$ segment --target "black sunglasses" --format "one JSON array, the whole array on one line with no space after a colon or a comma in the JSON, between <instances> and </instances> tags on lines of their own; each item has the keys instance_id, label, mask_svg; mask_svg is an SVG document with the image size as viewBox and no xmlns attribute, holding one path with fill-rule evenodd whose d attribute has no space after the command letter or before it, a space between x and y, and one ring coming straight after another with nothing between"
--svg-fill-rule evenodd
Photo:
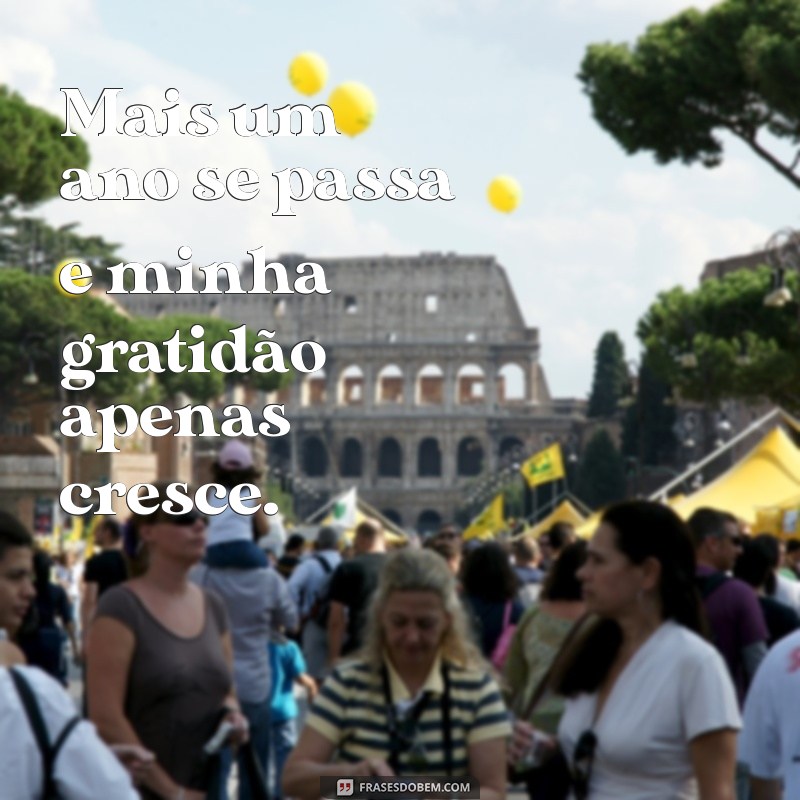
<instances>
[{"instance_id":1,"label":"black sunglasses","mask_svg":"<svg viewBox=\"0 0 800 800\"><path fill-rule=\"evenodd\" d=\"M164 515L163 520L172 524L183 526L193 526L197 521L201 521L205 524L208 524L208 518L195 509L182 515Z\"/></svg>"},{"instance_id":2,"label":"black sunglasses","mask_svg":"<svg viewBox=\"0 0 800 800\"><path fill-rule=\"evenodd\" d=\"M581 734L576 743L573 757L572 778L573 789L576 800L584 800L588 799L592 768L597 744L597 738L593 730L586 730Z\"/></svg>"}]
</instances>

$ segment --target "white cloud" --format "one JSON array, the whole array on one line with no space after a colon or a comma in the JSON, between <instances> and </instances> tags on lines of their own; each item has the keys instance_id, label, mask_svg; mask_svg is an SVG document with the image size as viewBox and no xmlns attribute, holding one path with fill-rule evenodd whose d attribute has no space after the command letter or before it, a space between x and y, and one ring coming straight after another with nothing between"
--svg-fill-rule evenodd
<instances>
[{"instance_id":1,"label":"white cloud","mask_svg":"<svg viewBox=\"0 0 800 800\"><path fill-rule=\"evenodd\" d=\"M556 6L559 10L571 12L577 11L586 12L587 8L599 11L640 16L655 19L671 16L691 7L701 10L705 10L717 4L720 0L557 0Z\"/></svg>"},{"instance_id":2,"label":"white cloud","mask_svg":"<svg viewBox=\"0 0 800 800\"><path fill-rule=\"evenodd\" d=\"M745 217L719 218L700 209L695 208L680 211L674 210L664 213L661 218L660 228L670 244L675 257L674 276L687 286L692 287L697 285L702 267L707 261L733 255L749 253L762 247L771 233L769 229Z\"/></svg>"}]
</instances>

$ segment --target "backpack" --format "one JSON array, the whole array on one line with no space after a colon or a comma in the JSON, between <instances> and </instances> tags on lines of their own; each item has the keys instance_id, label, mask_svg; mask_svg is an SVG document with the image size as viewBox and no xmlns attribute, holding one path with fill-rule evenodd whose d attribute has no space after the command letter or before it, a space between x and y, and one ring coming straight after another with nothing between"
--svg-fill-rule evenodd
<instances>
[{"instance_id":1,"label":"backpack","mask_svg":"<svg viewBox=\"0 0 800 800\"><path fill-rule=\"evenodd\" d=\"M503 625L501 633L495 645L490 657L491 664L498 670L502 670L511 648L511 645L517 625L510 622L513 603L512 601L508 601L505 606L503 618Z\"/></svg>"},{"instance_id":2,"label":"backpack","mask_svg":"<svg viewBox=\"0 0 800 800\"><path fill-rule=\"evenodd\" d=\"M34 692L21 671L11 667L9 672L26 714L31 729L34 735L42 760L43 787L41 796L42 800L56 800L60 797L55 786L54 775L55 764L60 751L69 735L81 720L78 714L71 718L63 728L53 744L50 743L49 736Z\"/></svg>"},{"instance_id":3,"label":"backpack","mask_svg":"<svg viewBox=\"0 0 800 800\"><path fill-rule=\"evenodd\" d=\"M330 603L329 592L332 569L331 565L319 554L315 554L313 557L321 566L325 574L325 578L308 614L307 619L312 620L317 623L320 627L326 628L330 609Z\"/></svg>"}]
</instances>

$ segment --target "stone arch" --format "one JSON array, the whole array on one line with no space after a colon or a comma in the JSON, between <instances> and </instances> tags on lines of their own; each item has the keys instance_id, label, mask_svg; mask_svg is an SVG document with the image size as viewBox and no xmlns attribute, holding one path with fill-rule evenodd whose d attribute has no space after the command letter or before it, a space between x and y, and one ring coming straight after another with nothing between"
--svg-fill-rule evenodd
<instances>
[{"instance_id":1,"label":"stone arch","mask_svg":"<svg viewBox=\"0 0 800 800\"><path fill-rule=\"evenodd\" d=\"M326 404L327 400L327 376L325 370L322 369L310 374L302 381L301 388L301 406L306 407L321 406Z\"/></svg>"},{"instance_id":2,"label":"stone arch","mask_svg":"<svg viewBox=\"0 0 800 800\"><path fill-rule=\"evenodd\" d=\"M322 477L327 475L329 464L328 452L322 440L317 436L312 435L305 438L302 449L302 468L305 475L309 477Z\"/></svg>"},{"instance_id":3,"label":"stone arch","mask_svg":"<svg viewBox=\"0 0 800 800\"><path fill-rule=\"evenodd\" d=\"M417 475L420 477L440 477L442 474L442 459L441 450L438 439L434 437L426 437L419 442L417 453Z\"/></svg>"},{"instance_id":4,"label":"stone arch","mask_svg":"<svg viewBox=\"0 0 800 800\"><path fill-rule=\"evenodd\" d=\"M513 405L522 403L526 400L525 372L519 364L514 362L510 362L502 365L498 370L496 378L497 396L499 405Z\"/></svg>"},{"instance_id":5,"label":"stone arch","mask_svg":"<svg viewBox=\"0 0 800 800\"><path fill-rule=\"evenodd\" d=\"M387 519L397 525L402 527L402 516L396 509L388 508L381 510L381 514Z\"/></svg>"},{"instance_id":6,"label":"stone arch","mask_svg":"<svg viewBox=\"0 0 800 800\"><path fill-rule=\"evenodd\" d=\"M404 399L403 395L404 389L404 374L401 368L395 364L388 364L381 368L377 375L375 386L375 401L377 405L386 404L402 404Z\"/></svg>"},{"instance_id":7,"label":"stone arch","mask_svg":"<svg viewBox=\"0 0 800 800\"><path fill-rule=\"evenodd\" d=\"M363 405L365 393L365 382L363 369L355 364L351 364L341 371L338 385L338 405L350 406L355 405Z\"/></svg>"},{"instance_id":8,"label":"stone arch","mask_svg":"<svg viewBox=\"0 0 800 800\"><path fill-rule=\"evenodd\" d=\"M417 373L415 383L415 405L442 405L444 398L444 372L436 363L430 363L423 366Z\"/></svg>"},{"instance_id":9,"label":"stone arch","mask_svg":"<svg viewBox=\"0 0 800 800\"><path fill-rule=\"evenodd\" d=\"M436 510L430 509L425 509L419 514L417 522L417 530L419 534L424 535L434 533L441 527L442 521L442 517Z\"/></svg>"},{"instance_id":10,"label":"stone arch","mask_svg":"<svg viewBox=\"0 0 800 800\"><path fill-rule=\"evenodd\" d=\"M288 436L270 438L268 445L268 454L267 459L270 466L287 467L291 460L291 446Z\"/></svg>"},{"instance_id":11,"label":"stone arch","mask_svg":"<svg viewBox=\"0 0 800 800\"><path fill-rule=\"evenodd\" d=\"M360 440L350 437L343 442L340 459L340 475L343 477L361 477L363 474L363 449Z\"/></svg>"},{"instance_id":12,"label":"stone arch","mask_svg":"<svg viewBox=\"0 0 800 800\"><path fill-rule=\"evenodd\" d=\"M506 436L501 440L499 450L499 456L501 460L521 460L524 454L525 446L522 440L515 436Z\"/></svg>"},{"instance_id":13,"label":"stone arch","mask_svg":"<svg viewBox=\"0 0 800 800\"><path fill-rule=\"evenodd\" d=\"M486 394L486 378L484 369L475 363L463 364L458 371L456 377L455 403L459 405L472 405L484 403Z\"/></svg>"},{"instance_id":14,"label":"stone arch","mask_svg":"<svg viewBox=\"0 0 800 800\"><path fill-rule=\"evenodd\" d=\"M402 449L398 441L393 437L387 437L381 440L378 450L378 462L377 475L380 477L402 477Z\"/></svg>"},{"instance_id":15,"label":"stone arch","mask_svg":"<svg viewBox=\"0 0 800 800\"><path fill-rule=\"evenodd\" d=\"M461 439L458 445L457 460L457 476L477 476L482 472L484 461L484 449L477 437L468 436Z\"/></svg>"}]
</instances>

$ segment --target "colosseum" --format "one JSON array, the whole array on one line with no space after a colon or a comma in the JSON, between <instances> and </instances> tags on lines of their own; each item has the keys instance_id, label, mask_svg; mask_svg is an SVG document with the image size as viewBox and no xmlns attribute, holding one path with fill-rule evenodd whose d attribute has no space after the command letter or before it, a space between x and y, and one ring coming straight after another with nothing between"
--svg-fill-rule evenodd
<instances>
[{"instance_id":1,"label":"colosseum","mask_svg":"<svg viewBox=\"0 0 800 800\"><path fill-rule=\"evenodd\" d=\"M305 517L341 491L357 484L360 496L405 528L426 531L453 517L477 497L481 483L553 441L575 446L584 422L585 401L552 398L540 363L539 329L527 326L504 269L493 257L426 253L420 255L317 259L294 254L276 257L292 276L297 265L310 261L323 265L329 294L244 294L126 295L119 298L132 314L209 314L257 329L271 329L286 350L298 341L314 339L324 346L328 357L324 370L301 378L279 393L277 402L284 402L292 430L287 436L267 441L269 469L292 490L298 517ZM246 288L251 264L240 267L241 283Z\"/></svg>"}]
</instances>

